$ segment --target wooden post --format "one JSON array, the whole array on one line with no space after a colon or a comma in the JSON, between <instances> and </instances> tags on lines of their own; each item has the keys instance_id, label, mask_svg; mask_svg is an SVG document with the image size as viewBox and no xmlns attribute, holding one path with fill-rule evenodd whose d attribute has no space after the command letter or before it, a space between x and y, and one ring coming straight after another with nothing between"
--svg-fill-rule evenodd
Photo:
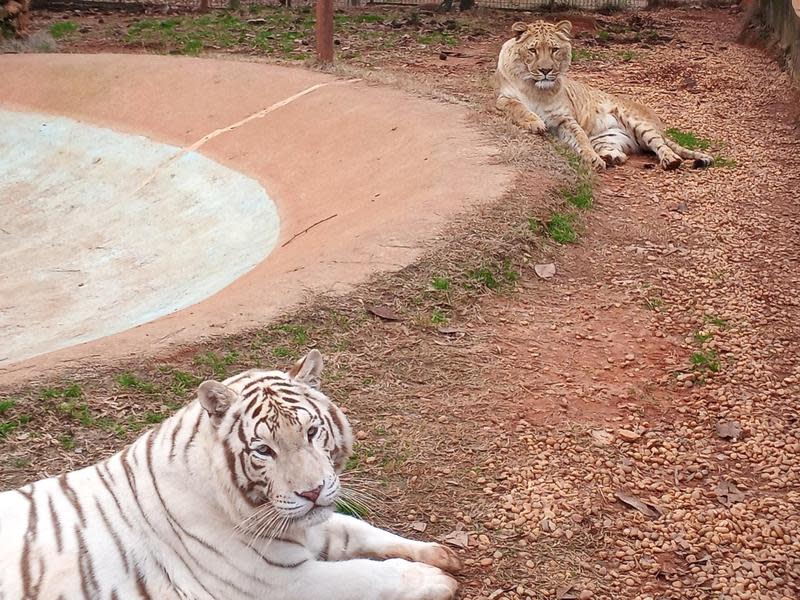
<instances>
[{"instance_id":1,"label":"wooden post","mask_svg":"<svg viewBox=\"0 0 800 600\"><path fill-rule=\"evenodd\" d=\"M325 63L333 62L334 57L333 18L333 0L316 0L316 43L317 57L320 62Z\"/></svg>"}]
</instances>

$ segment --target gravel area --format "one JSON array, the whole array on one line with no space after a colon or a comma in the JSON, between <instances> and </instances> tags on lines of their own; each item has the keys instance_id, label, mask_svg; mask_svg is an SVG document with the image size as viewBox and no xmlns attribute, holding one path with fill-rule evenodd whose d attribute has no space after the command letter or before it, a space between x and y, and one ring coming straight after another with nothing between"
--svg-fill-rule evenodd
<instances>
[{"instance_id":1,"label":"gravel area","mask_svg":"<svg viewBox=\"0 0 800 600\"><path fill-rule=\"evenodd\" d=\"M642 159L601 176L596 211L588 217L581 247L554 257L559 273L550 286L491 309L493 322L504 322L490 346L505 371L515 373L507 398L527 410L513 431L496 442L483 488L490 500L484 525L493 535L477 538L481 566L492 562L501 576L485 580L477 597L653 599L659 598L797 598L800 594L800 362L800 267L800 135L790 109L798 100L785 75L760 51L735 45L736 20L724 12L679 11L654 14L654 24L673 38L656 49L636 49L637 59L611 62L602 59L576 63L575 75L610 90L634 95L654 107L669 125L710 140L712 151L736 162L702 172L683 170L673 175L649 169Z\"/></svg>"}]
</instances>

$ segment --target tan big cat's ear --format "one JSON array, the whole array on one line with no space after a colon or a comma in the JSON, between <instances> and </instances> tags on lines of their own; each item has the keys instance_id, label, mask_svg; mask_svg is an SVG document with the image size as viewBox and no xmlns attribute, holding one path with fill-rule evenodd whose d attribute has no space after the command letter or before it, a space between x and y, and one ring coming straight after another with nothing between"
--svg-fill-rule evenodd
<instances>
[{"instance_id":1,"label":"tan big cat's ear","mask_svg":"<svg viewBox=\"0 0 800 600\"><path fill-rule=\"evenodd\" d=\"M570 21L566 20L562 20L555 25L556 30L563 33L568 36L571 34L572 29L572 25Z\"/></svg>"},{"instance_id":2,"label":"tan big cat's ear","mask_svg":"<svg viewBox=\"0 0 800 600\"><path fill-rule=\"evenodd\" d=\"M523 22L515 22L511 29L517 39L519 39L521 35L527 31L528 25Z\"/></svg>"}]
</instances>

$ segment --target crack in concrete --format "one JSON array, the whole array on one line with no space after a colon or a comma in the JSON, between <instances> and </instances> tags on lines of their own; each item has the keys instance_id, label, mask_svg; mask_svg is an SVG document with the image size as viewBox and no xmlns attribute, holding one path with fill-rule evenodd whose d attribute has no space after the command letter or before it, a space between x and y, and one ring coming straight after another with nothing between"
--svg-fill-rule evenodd
<instances>
[{"instance_id":1,"label":"crack in concrete","mask_svg":"<svg viewBox=\"0 0 800 600\"><path fill-rule=\"evenodd\" d=\"M158 166L153 172L141 185L137 187L134 193L139 192L153 181L159 173L184 156L197 150L210 141L223 134L239 128L254 120L266 117L269 114L319 89L332 85L344 85L358 82L362 79L356 78L342 81L333 81L316 84L271 105L225 127L219 128L205 135L192 144L184 147L177 153Z\"/></svg>"}]
</instances>

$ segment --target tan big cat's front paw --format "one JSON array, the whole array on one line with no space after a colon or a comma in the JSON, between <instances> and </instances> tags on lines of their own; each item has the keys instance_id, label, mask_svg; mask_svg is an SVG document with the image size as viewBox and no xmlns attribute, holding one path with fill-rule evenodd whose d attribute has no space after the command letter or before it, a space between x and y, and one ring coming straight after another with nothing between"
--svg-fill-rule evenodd
<instances>
[{"instance_id":1,"label":"tan big cat's front paw","mask_svg":"<svg viewBox=\"0 0 800 600\"><path fill-rule=\"evenodd\" d=\"M520 119L519 125L527 131L537 134L544 134L547 132L547 128L543 121L536 115L531 114Z\"/></svg>"},{"instance_id":2,"label":"tan big cat's front paw","mask_svg":"<svg viewBox=\"0 0 800 600\"><path fill-rule=\"evenodd\" d=\"M604 171L607 167L606 161L594 152L588 159L591 165L595 170L600 171Z\"/></svg>"}]
</instances>

